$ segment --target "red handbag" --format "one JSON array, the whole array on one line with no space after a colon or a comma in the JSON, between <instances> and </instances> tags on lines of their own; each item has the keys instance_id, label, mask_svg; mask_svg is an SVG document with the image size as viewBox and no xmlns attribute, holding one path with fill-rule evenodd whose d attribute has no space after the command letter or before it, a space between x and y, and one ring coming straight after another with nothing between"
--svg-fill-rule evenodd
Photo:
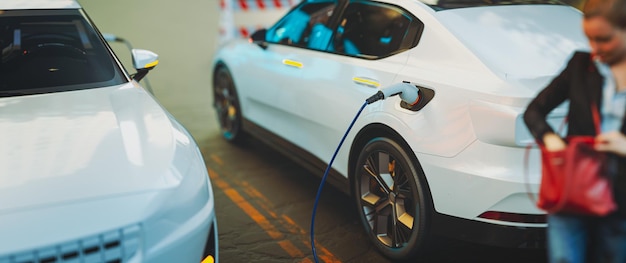
<instances>
[{"instance_id":1,"label":"red handbag","mask_svg":"<svg viewBox=\"0 0 626 263\"><path fill-rule=\"evenodd\" d=\"M542 174L537 205L541 209L549 213L563 212L588 215L603 216L608 214L617 208L613 198L612 184L606 169L606 163L607 155L603 152L599 152L594 149L594 136L569 136L565 139L568 147L561 151L547 151L544 146L540 143L542 166ZM592 106L594 121L597 130L599 133L599 115L596 107Z\"/></svg>"}]
</instances>

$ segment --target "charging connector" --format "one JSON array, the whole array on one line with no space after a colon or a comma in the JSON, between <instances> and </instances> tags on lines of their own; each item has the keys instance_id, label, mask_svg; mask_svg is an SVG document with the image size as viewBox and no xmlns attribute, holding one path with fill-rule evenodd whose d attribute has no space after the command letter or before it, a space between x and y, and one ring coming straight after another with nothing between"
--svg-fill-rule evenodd
<instances>
[{"instance_id":1,"label":"charging connector","mask_svg":"<svg viewBox=\"0 0 626 263\"><path fill-rule=\"evenodd\" d=\"M420 98L419 89L414 85L407 81L403 81L402 83L393 84L393 85L380 89L377 93L366 99L367 104L373 103L379 100L382 100L395 95L399 95L401 99L405 102L410 105L415 105L419 102Z\"/></svg>"}]
</instances>

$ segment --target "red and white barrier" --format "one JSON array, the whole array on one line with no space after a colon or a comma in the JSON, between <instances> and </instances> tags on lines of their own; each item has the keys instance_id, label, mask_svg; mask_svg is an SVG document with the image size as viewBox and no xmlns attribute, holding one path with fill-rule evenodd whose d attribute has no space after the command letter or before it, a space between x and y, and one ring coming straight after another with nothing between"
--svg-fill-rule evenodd
<instances>
[{"instance_id":1,"label":"red and white barrier","mask_svg":"<svg viewBox=\"0 0 626 263\"><path fill-rule=\"evenodd\" d=\"M234 6L235 11L248 11L261 10L276 9L289 8L293 6L296 0L235 0L232 2L236 2Z\"/></svg>"},{"instance_id":2,"label":"red and white barrier","mask_svg":"<svg viewBox=\"0 0 626 263\"><path fill-rule=\"evenodd\" d=\"M219 42L221 44L231 39L239 37L247 38L255 31L261 28L267 28L273 24L291 8L300 2L300 0L219 0L220 15L219 26Z\"/></svg>"}]
</instances>

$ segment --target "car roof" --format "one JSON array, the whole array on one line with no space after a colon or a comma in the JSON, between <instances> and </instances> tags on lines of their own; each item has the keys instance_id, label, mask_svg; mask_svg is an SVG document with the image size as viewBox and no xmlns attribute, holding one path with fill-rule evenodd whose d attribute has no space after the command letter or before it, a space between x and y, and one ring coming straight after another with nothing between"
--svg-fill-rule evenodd
<instances>
[{"instance_id":1,"label":"car roof","mask_svg":"<svg viewBox=\"0 0 626 263\"><path fill-rule=\"evenodd\" d=\"M73 0L2 0L0 3L0 10L14 10L37 9L76 9L81 8L77 1Z\"/></svg>"}]
</instances>

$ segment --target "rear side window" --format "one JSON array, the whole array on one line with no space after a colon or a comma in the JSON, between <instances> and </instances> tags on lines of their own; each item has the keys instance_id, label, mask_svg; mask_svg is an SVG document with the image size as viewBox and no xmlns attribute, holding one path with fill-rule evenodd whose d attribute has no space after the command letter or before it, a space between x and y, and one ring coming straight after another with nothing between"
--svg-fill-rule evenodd
<instances>
[{"instance_id":1,"label":"rear side window","mask_svg":"<svg viewBox=\"0 0 626 263\"><path fill-rule=\"evenodd\" d=\"M302 4L292 11L282 19L278 23L268 30L266 37L266 41L273 43L277 43L320 50L325 50L327 44L333 31L329 29L329 23L336 7L336 1L326 0L320 0L316 1L310 1Z\"/></svg>"},{"instance_id":2,"label":"rear side window","mask_svg":"<svg viewBox=\"0 0 626 263\"><path fill-rule=\"evenodd\" d=\"M423 24L418 19L396 6L378 3L364 2L351 2L344 12L340 20L334 35L329 51L341 54L375 59L395 54L408 49L416 45L423 28Z\"/></svg>"},{"instance_id":3,"label":"rear side window","mask_svg":"<svg viewBox=\"0 0 626 263\"><path fill-rule=\"evenodd\" d=\"M0 66L0 94L31 94L62 91L114 85L122 83L126 81L125 77L106 46L79 10L41 10L13 11L9 10L0 13L0 49L2 53L2 58Z\"/></svg>"}]
</instances>

